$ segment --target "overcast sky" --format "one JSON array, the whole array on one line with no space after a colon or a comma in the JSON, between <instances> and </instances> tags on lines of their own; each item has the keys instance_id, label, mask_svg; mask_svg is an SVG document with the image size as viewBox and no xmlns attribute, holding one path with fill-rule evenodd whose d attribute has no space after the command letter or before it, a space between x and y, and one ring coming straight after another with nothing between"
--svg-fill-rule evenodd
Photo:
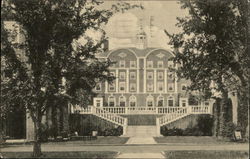
<instances>
[{"instance_id":1,"label":"overcast sky","mask_svg":"<svg viewBox=\"0 0 250 159\"><path fill-rule=\"evenodd\" d=\"M135 9L127 11L125 14L118 14L113 16L109 21L106 27L107 36L110 38L111 45L111 49L116 47L120 47L123 45L127 47L133 47L134 40L132 40L141 24L143 25L143 30L147 33L149 40L149 47L151 43L153 45L150 47L158 47L169 48L168 44L167 46L168 39L164 33L164 29L171 33L175 33L180 30L175 25L177 21L176 18L179 17L183 17L187 15L187 11L180 8L180 5L178 1L170 0L146 0L138 1L140 0L135 1L129 0L131 1L125 1L134 4L141 4L145 9ZM106 9L111 8L112 5L117 3L120 0L104 0L102 7ZM150 17L153 16L153 23L154 27L150 29ZM126 23L127 27L120 25L124 22L130 20L130 22ZM153 34L153 37L150 37L149 34Z\"/></svg>"}]
</instances>

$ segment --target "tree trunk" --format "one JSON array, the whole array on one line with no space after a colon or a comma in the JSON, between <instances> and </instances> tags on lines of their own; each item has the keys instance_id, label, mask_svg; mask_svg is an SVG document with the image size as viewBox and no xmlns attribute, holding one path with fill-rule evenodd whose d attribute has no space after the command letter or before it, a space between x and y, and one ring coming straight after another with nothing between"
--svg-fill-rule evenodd
<instances>
[{"instance_id":1,"label":"tree trunk","mask_svg":"<svg viewBox=\"0 0 250 159\"><path fill-rule=\"evenodd\" d=\"M225 137L226 133L225 135L226 123L226 110L228 102L228 95L227 91L223 91L225 92L222 92L222 97L220 107L220 111L219 126L219 131L218 136L221 137Z\"/></svg>"},{"instance_id":2,"label":"tree trunk","mask_svg":"<svg viewBox=\"0 0 250 159\"><path fill-rule=\"evenodd\" d=\"M220 99L216 99L216 101L213 106L214 123L213 128L213 136L217 136L216 137L218 136L219 126L220 111Z\"/></svg>"},{"instance_id":3,"label":"tree trunk","mask_svg":"<svg viewBox=\"0 0 250 159\"><path fill-rule=\"evenodd\" d=\"M33 155L31 156L36 157L40 157L42 154L41 148L40 135L40 129L41 121L33 121L34 123L34 138L33 151Z\"/></svg>"}]
</instances>

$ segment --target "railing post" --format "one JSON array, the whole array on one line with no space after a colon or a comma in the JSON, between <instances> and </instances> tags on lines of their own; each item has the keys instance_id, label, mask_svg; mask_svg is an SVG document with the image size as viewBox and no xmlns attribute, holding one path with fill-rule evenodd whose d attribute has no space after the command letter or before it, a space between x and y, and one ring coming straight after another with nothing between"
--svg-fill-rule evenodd
<instances>
[{"instance_id":1,"label":"railing post","mask_svg":"<svg viewBox=\"0 0 250 159\"><path fill-rule=\"evenodd\" d=\"M156 126L157 132L157 136L161 136L160 129L160 123L159 118L156 118Z\"/></svg>"},{"instance_id":2,"label":"railing post","mask_svg":"<svg viewBox=\"0 0 250 159\"><path fill-rule=\"evenodd\" d=\"M127 127L128 123L126 122L128 122L127 118L124 118L123 132L123 135L126 135L127 131Z\"/></svg>"}]
</instances>

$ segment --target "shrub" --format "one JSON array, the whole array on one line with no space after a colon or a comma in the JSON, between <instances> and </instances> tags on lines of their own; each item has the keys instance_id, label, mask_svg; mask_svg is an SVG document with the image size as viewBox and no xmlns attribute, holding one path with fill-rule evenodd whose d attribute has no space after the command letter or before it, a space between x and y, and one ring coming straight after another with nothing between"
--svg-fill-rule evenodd
<instances>
[{"instance_id":1,"label":"shrub","mask_svg":"<svg viewBox=\"0 0 250 159\"><path fill-rule=\"evenodd\" d=\"M223 131L223 136L227 137L231 139L235 138L234 137L234 134L235 130L241 131L241 130L238 126L238 129L235 124L232 122L227 122L225 125L225 127Z\"/></svg>"},{"instance_id":2,"label":"shrub","mask_svg":"<svg viewBox=\"0 0 250 159\"><path fill-rule=\"evenodd\" d=\"M200 115L197 120L197 129L199 129L194 132L196 132L200 131L200 135L202 132L202 135L207 136L212 136L212 131L213 127L214 119L212 115Z\"/></svg>"}]
</instances>

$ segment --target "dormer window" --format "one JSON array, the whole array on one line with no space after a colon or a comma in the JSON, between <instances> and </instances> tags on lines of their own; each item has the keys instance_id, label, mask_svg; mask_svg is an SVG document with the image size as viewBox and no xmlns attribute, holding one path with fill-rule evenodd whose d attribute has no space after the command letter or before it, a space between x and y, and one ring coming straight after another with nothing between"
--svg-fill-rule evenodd
<instances>
[{"instance_id":1,"label":"dormer window","mask_svg":"<svg viewBox=\"0 0 250 159\"><path fill-rule=\"evenodd\" d=\"M153 68L153 61L147 61L147 67L149 68Z\"/></svg>"},{"instance_id":2,"label":"dormer window","mask_svg":"<svg viewBox=\"0 0 250 159\"><path fill-rule=\"evenodd\" d=\"M119 66L123 68L125 67L125 61L123 59L121 62L120 60Z\"/></svg>"},{"instance_id":3,"label":"dormer window","mask_svg":"<svg viewBox=\"0 0 250 159\"><path fill-rule=\"evenodd\" d=\"M163 68L163 61L158 61L157 64L158 68Z\"/></svg>"},{"instance_id":4,"label":"dormer window","mask_svg":"<svg viewBox=\"0 0 250 159\"><path fill-rule=\"evenodd\" d=\"M131 68L135 68L136 66L136 61L130 61L130 66Z\"/></svg>"}]
</instances>

